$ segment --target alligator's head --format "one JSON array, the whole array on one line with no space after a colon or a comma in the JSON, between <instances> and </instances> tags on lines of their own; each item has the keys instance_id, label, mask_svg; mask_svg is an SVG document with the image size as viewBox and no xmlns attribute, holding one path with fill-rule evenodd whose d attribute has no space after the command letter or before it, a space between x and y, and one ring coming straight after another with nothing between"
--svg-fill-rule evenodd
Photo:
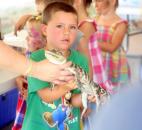
<instances>
[{"instance_id":1,"label":"alligator's head","mask_svg":"<svg viewBox=\"0 0 142 130\"><path fill-rule=\"evenodd\" d=\"M56 50L47 50L49 51L45 51L45 56L51 63L58 64L64 64L66 62L66 58L64 57L60 51Z\"/></svg>"}]
</instances>

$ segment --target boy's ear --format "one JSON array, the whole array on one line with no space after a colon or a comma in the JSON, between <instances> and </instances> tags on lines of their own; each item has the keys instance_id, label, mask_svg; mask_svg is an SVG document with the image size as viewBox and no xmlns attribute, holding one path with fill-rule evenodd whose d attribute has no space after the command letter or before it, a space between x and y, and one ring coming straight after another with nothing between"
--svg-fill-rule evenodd
<instances>
[{"instance_id":1,"label":"boy's ear","mask_svg":"<svg viewBox=\"0 0 142 130\"><path fill-rule=\"evenodd\" d=\"M41 26L41 30L43 35L46 36L46 31L47 25L43 24Z\"/></svg>"}]
</instances>

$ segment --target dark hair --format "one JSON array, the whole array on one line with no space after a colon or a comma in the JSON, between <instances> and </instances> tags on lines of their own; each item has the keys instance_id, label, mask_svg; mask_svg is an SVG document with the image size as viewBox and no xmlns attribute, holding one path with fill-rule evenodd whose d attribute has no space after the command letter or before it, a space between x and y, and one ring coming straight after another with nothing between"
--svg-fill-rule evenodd
<instances>
[{"instance_id":1,"label":"dark hair","mask_svg":"<svg viewBox=\"0 0 142 130\"><path fill-rule=\"evenodd\" d=\"M56 2L64 2L69 4L73 4L72 1L73 0L44 0L44 2L45 6L46 6L51 3Z\"/></svg>"},{"instance_id":2,"label":"dark hair","mask_svg":"<svg viewBox=\"0 0 142 130\"><path fill-rule=\"evenodd\" d=\"M63 11L68 13L72 13L76 15L77 15L77 13L75 9L70 5L64 2L53 2L49 4L45 7L45 8L43 12L42 20L43 24L47 24L48 22L49 21L50 21L53 14L59 11Z\"/></svg>"}]
</instances>

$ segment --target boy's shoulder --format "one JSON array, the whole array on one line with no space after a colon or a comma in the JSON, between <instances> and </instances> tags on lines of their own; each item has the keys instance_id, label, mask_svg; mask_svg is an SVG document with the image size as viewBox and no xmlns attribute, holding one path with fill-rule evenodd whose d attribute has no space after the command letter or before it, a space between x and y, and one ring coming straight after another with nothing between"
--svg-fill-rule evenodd
<instances>
[{"instance_id":1,"label":"boy's shoulder","mask_svg":"<svg viewBox=\"0 0 142 130\"><path fill-rule=\"evenodd\" d=\"M81 59L79 60L83 59L87 59L87 58L84 54L79 52L79 51L72 49L71 50L71 57L75 57Z\"/></svg>"},{"instance_id":2,"label":"boy's shoulder","mask_svg":"<svg viewBox=\"0 0 142 130\"><path fill-rule=\"evenodd\" d=\"M88 71L88 60L86 56L78 51L74 50L71 50L71 54L69 58L67 59L69 60L83 68L87 71Z\"/></svg>"},{"instance_id":3,"label":"boy's shoulder","mask_svg":"<svg viewBox=\"0 0 142 130\"><path fill-rule=\"evenodd\" d=\"M30 58L31 59L35 61L40 61L45 59L45 50L44 49L40 49L31 53Z\"/></svg>"}]
</instances>

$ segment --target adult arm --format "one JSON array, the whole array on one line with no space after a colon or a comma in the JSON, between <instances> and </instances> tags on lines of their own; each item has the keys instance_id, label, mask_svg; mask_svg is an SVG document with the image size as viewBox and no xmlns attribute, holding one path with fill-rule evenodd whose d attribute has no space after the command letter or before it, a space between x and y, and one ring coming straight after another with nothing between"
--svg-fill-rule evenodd
<instances>
[{"instance_id":1,"label":"adult arm","mask_svg":"<svg viewBox=\"0 0 142 130\"><path fill-rule=\"evenodd\" d=\"M42 100L48 103L52 103L53 101L58 99L65 95L65 94L73 89L75 89L77 87L74 81L71 81L67 83L67 84L55 86L54 88L48 88L46 87L42 89L38 90L38 94L41 98Z\"/></svg>"},{"instance_id":2,"label":"adult arm","mask_svg":"<svg viewBox=\"0 0 142 130\"><path fill-rule=\"evenodd\" d=\"M73 77L71 73L65 69L71 65L71 63L69 62L65 64L61 65L56 65L51 63L47 60L42 60L44 61L38 62L31 61L32 66L31 68L30 75L39 79L50 82L57 83L64 83L63 80L66 81L71 80ZM0 68L6 69L11 71L16 72L22 75L28 75L28 73L24 73L29 69L29 60L24 56L11 48L2 41L0 41Z\"/></svg>"}]
</instances>

